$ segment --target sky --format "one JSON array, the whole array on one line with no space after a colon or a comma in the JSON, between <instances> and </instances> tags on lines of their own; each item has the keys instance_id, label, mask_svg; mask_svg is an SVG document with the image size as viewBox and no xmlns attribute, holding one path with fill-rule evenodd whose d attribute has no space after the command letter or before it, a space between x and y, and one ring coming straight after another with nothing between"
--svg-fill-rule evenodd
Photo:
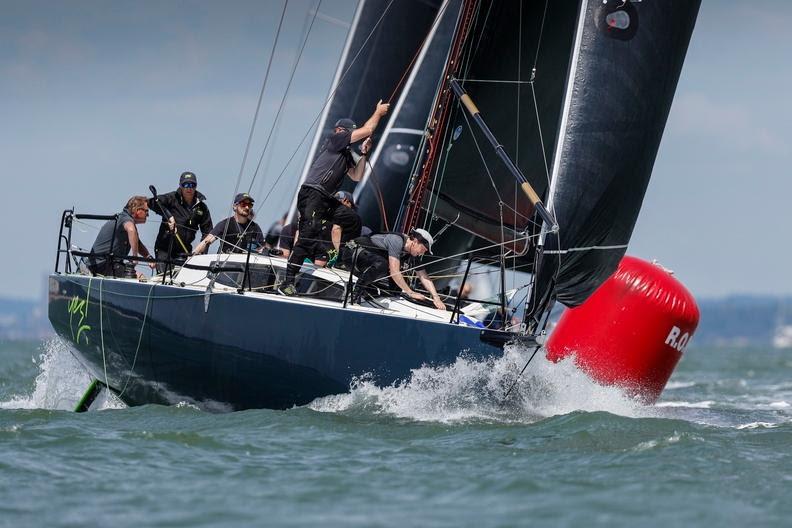
<instances>
[{"instance_id":1,"label":"sky","mask_svg":"<svg viewBox=\"0 0 792 528\"><path fill-rule=\"evenodd\" d=\"M54 264L58 224L63 209L106 214L117 213L132 194L146 195L151 183L161 192L175 190L181 171L195 171L216 220L227 217L283 3L274 1L72 1L0 0L0 173L6 201L0 209L0 238L4 247L0 261L0 297L40 299ZM628 253L646 259L659 259L698 297L717 297L735 294L792 294L792 243L791 166L792 102L787 95L792 84L792 3L767 0L752 3L724 0L703 1L652 177ZM355 4L352 0L323 0L300 61L272 143L254 180L254 170L317 1L290 0L241 186L263 204L257 219L264 229L289 206L312 134L311 127L327 97ZM98 226L76 226L75 240L89 248ZM152 248L158 216L141 229L143 239Z\"/></svg>"}]
</instances>

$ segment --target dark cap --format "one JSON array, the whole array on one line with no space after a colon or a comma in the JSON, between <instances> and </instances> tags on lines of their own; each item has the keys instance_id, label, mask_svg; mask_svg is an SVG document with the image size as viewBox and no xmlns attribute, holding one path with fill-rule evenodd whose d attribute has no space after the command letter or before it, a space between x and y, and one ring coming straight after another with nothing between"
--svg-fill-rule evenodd
<instances>
[{"instance_id":1,"label":"dark cap","mask_svg":"<svg viewBox=\"0 0 792 528\"><path fill-rule=\"evenodd\" d=\"M344 200L348 200L351 204L353 208L357 208L352 193L345 191L339 191L334 194L334 198L341 202Z\"/></svg>"},{"instance_id":2,"label":"dark cap","mask_svg":"<svg viewBox=\"0 0 792 528\"><path fill-rule=\"evenodd\" d=\"M179 184L180 185L186 182L191 182L196 184L197 186L197 179L194 173L187 171L188 172L184 172L180 175Z\"/></svg>"},{"instance_id":3,"label":"dark cap","mask_svg":"<svg viewBox=\"0 0 792 528\"><path fill-rule=\"evenodd\" d=\"M348 130L355 130L356 126L355 122L349 118L343 118L338 120L335 124L335 128L344 128Z\"/></svg>"},{"instance_id":4,"label":"dark cap","mask_svg":"<svg viewBox=\"0 0 792 528\"><path fill-rule=\"evenodd\" d=\"M236 195L234 200L234 204L237 204L241 202L246 200L252 202L250 203L254 203L255 201L252 196L251 196L247 193L240 193Z\"/></svg>"}]
</instances>

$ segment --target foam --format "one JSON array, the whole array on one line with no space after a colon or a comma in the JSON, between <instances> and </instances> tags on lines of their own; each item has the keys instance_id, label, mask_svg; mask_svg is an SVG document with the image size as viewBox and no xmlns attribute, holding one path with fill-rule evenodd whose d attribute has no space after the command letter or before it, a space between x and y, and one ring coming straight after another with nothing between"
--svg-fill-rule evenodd
<instances>
[{"instance_id":1,"label":"foam","mask_svg":"<svg viewBox=\"0 0 792 528\"><path fill-rule=\"evenodd\" d=\"M39 372L35 379L33 391L28 395L15 395L8 401L0 402L0 408L13 409L30 409L73 410L83 393L87 388L91 380L90 376L82 366L69 351L69 345L59 338L55 337L48 340L43 343L44 352L35 360L39 368ZM117 408L123 408L124 404L108 391L102 391L103 395L96 402L94 408L98 409Z\"/></svg>"},{"instance_id":2,"label":"foam","mask_svg":"<svg viewBox=\"0 0 792 528\"><path fill-rule=\"evenodd\" d=\"M517 382L508 398L504 402L504 396L529 357L532 351L515 345L506 346L503 357L479 360L462 355L451 365L434 367L426 366L412 370L409 378L385 387L378 387L368 375L357 379L350 385L350 393L319 398L308 406L320 412L350 413L361 412L389 415L418 421L447 422L481 421L530 423L547 417L566 414L576 411L604 411L628 417L649 416L652 408L644 406L615 387L606 387L596 383L577 367L571 357L557 363L549 362L540 351Z\"/></svg>"}]
</instances>

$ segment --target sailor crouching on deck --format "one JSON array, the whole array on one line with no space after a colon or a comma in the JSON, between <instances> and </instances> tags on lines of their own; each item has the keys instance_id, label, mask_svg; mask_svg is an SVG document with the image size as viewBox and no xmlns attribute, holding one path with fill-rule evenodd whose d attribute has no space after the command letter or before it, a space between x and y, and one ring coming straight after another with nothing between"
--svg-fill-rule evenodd
<instances>
[{"instance_id":1,"label":"sailor crouching on deck","mask_svg":"<svg viewBox=\"0 0 792 528\"><path fill-rule=\"evenodd\" d=\"M134 271L134 264L127 264L115 259L111 260L108 255L111 251L116 258L125 255L149 257L150 253L140 239L136 225L145 223L149 214L149 209L146 197L142 196L133 196L119 215L117 220L110 220L105 223L100 230L90 252L98 256L90 256L88 267L93 274L122 277L143 277L140 273ZM154 269L155 265L153 262L148 265Z\"/></svg>"},{"instance_id":2,"label":"sailor crouching on deck","mask_svg":"<svg viewBox=\"0 0 792 528\"><path fill-rule=\"evenodd\" d=\"M432 236L424 229L414 229L407 235L393 233L373 235L369 237L359 237L342 248L340 258L348 269L352 269L356 247L358 253L354 273L359 276L353 295L353 302L358 301L363 291L376 280L388 277L407 295L414 300L428 300L425 296L411 289L401 272L401 263L409 259L422 256L426 253L431 254ZM437 309L446 310L445 306L440 299L435 287L425 270L421 269L416 272L420 281L431 295L433 304Z\"/></svg>"},{"instance_id":3,"label":"sailor crouching on deck","mask_svg":"<svg viewBox=\"0 0 792 528\"><path fill-rule=\"evenodd\" d=\"M161 223L155 243L155 254L158 260L165 260L170 259L180 263L187 259L192 250L192 245L199 228L204 238L211 232L213 225L209 209L205 202L205 196L197 190L197 178L193 172L183 172L180 177L178 190L164 194L148 200L149 209L162 216L165 221ZM166 267L166 262L157 262L157 272L163 273ZM166 214L172 215L166 219Z\"/></svg>"},{"instance_id":4,"label":"sailor crouching on deck","mask_svg":"<svg viewBox=\"0 0 792 528\"><path fill-rule=\"evenodd\" d=\"M327 220L338 202L332 197L340 188L346 174L354 181L360 181L365 171L365 160L371 145L370 137L376 129L381 117L387 114L390 105L380 102L372 115L361 128L357 128L351 119L341 119L336 122L333 134L326 139L320 152L314 161L298 194L297 208L299 215L298 231L299 236L289 257L286 276L277 291L285 295L295 295L294 278L299 271L305 258L312 260L321 252L321 236L322 220ZM355 162L349 145L359 141L367 139L361 146L360 151L362 156Z\"/></svg>"},{"instance_id":5,"label":"sailor crouching on deck","mask_svg":"<svg viewBox=\"0 0 792 528\"><path fill-rule=\"evenodd\" d=\"M330 223L332 226L330 232L331 244L327 252L329 259L327 265L332 268L339 256L341 246L352 240L361 236L362 232L362 220L357 212L357 208L352 193L345 191L339 191L333 196L340 204L333 210Z\"/></svg>"},{"instance_id":6,"label":"sailor crouching on deck","mask_svg":"<svg viewBox=\"0 0 792 528\"><path fill-rule=\"evenodd\" d=\"M203 254L215 240L221 239L220 253L244 253L250 249L260 252L264 249L264 235L258 224L252 220L252 209L254 200L248 193L240 193L235 196L233 208L234 215L219 222L205 238L196 246L194 254Z\"/></svg>"}]
</instances>

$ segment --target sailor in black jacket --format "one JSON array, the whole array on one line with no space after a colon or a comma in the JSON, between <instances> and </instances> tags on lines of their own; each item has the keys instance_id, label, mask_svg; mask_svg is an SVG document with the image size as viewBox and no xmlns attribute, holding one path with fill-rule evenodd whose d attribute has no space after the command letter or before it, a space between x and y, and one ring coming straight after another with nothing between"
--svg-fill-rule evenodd
<instances>
[{"instance_id":1,"label":"sailor in black jacket","mask_svg":"<svg viewBox=\"0 0 792 528\"><path fill-rule=\"evenodd\" d=\"M195 239L198 229L204 237L211 231L213 226L211 216L203 194L197 191L197 180L195 174L191 172L183 172L180 177L178 190L158 196L159 203L153 198L149 199L149 208L161 216L166 220L161 223L155 244L155 250L156 258L164 260L169 257L175 261L184 261L192 252L192 244ZM164 272L165 263L158 263L158 272Z\"/></svg>"}]
</instances>

